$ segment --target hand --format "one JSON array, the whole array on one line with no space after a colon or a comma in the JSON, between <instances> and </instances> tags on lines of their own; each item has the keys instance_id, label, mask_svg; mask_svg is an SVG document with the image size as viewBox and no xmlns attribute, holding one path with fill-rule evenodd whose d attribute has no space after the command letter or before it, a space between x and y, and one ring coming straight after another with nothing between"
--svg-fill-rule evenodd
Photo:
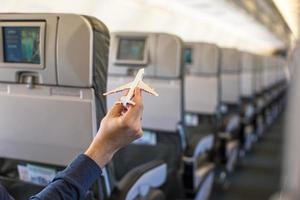
<instances>
[{"instance_id":1,"label":"hand","mask_svg":"<svg viewBox=\"0 0 300 200\"><path fill-rule=\"evenodd\" d=\"M143 110L143 106L141 96L141 90L136 87L133 100L135 103L134 107L130 104L128 108L124 108L122 104L115 104L103 119L102 119L100 127L96 136L89 147L85 153L88 156L92 159L102 168L109 162L116 151L125 146L129 144L133 141L141 137L143 133L141 126L141 121Z\"/></svg>"}]
</instances>

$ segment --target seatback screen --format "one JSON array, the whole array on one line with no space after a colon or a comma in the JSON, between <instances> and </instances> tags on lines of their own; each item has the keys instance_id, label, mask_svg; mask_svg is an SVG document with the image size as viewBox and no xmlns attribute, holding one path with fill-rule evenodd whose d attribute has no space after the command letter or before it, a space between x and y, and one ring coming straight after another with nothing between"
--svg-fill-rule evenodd
<instances>
[{"instance_id":1,"label":"seatback screen","mask_svg":"<svg viewBox=\"0 0 300 200\"><path fill-rule=\"evenodd\" d=\"M8 27L2 27L3 39L4 62L11 63L25 63L40 64L40 27L30 27L26 26L22 27L20 26L16 27L10 26Z\"/></svg>"},{"instance_id":2,"label":"seatback screen","mask_svg":"<svg viewBox=\"0 0 300 200\"><path fill-rule=\"evenodd\" d=\"M184 51L184 59L186 64L192 64L192 59L193 61L192 54L192 49L190 48L185 48Z\"/></svg>"},{"instance_id":3,"label":"seatback screen","mask_svg":"<svg viewBox=\"0 0 300 200\"><path fill-rule=\"evenodd\" d=\"M145 39L122 39L122 37L119 41L118 52L117 59L122 60L126 60L143 61L144 59L145 41Z\"/></svg>"}]
</instances>

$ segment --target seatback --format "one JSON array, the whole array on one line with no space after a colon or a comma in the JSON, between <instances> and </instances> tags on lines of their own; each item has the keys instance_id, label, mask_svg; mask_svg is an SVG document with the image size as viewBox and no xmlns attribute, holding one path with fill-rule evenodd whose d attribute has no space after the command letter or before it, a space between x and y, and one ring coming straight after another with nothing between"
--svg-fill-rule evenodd
<instances>
[{"instance_id":1,"label":"seatback","mask_svg":"<svg viewBox=\"0 0 300 200\"><path fill-rule=\"evenodd\" d=\"M145 67L144 82L152 86L159 93L159 97L151 96L147 94L143 94L144 111L142 124L144 132L144 136L139 140L133 144L120 150L113 159L118 181L125 175L125 173L134 167L152 160L164 160L168 165L169 178L171 177L172 181L169 180L167 185L172 188L167 189L167 193L176 193L181 192L173 186L178 183L178 169L180 165L180 161L184 146L185 140L184 132L178 126L183 123L183 105L184 101L183 94L183 70L182 51L183 45L181 39L176 36L163 33L117 32L112 34L110 53L108 90L112 89L118 86L132 81L138 69ZM108 106L112 105L120 98L121 94L112 95L107 97Z\"/></svg>"},{"instance_id":2,"label":"seatback","mask_svg":"<svg viewBox=\"0 0 300 200\"><path fill-rule=\"evenodd\" d=\"M142 96L145 106L143 121L143 128L153 130L161 130L171 132L176 132L177 128L177 124L181 122L182 118L182 109L183 99L179 94L183 93L182 86L182 41L177 37L172 35L160 33L113 33L112 36L110 52L109 71L108 90L125 83L132 81L138 69L145 67L144 81L156 89L159 94L159 98L155 98L146 94ZM143 60L138 60L126 58L123 59L118 57L121 51L119 47L125 48L129 48L130 44L126 47L126 42L136 44L136 45L143 44L140 48ZM118 98L119 94L112 95L107 98L109 108ZM131 52L125 52L129 54Z\"/></svg>"},{"instance_id":3,"label":"seatback","mask_svg":"<svg viewBox=\"0 0 300 200\"><path fill-rule=\"evenodd\" d=\"M223 103L230 105L235 105L239 104L240 100L240 54L237 50L233 49L230 49L225 48L221 49L221 84L222 92L221 99Z\"/></svg>"},{"instance_id":4,"label":"seatback","mask_svg":"<svg viewBox=\"0 0 300 200\"><path fill-rule=\"evenodd\" d=\"M241 81L241 92L242 104L241 113L243 118L244 118L243 122L249 122L254 119L255 109L255 101L254 103L255 97L255 71L256 59L255 55L249 53L243 52L241 52L241 73L240 77Z\"/></svg>"},{"instance_id":5,"label":"seatback","mask_svg":"<svg viewBox=\"0 0 300 200\"><path fill-rule=\"evenodd\" d=\"M255 87L255 91L256 95L260 95L261 94L263 90L263 86L262 82L263 78L263 67L264 65L263 56L256 55L255 58L255 82L254 80Z\"/></svg>"},{"instance_id":6,"label":"seatback","mask_svg":"<svg viewBox=\"0 0 300 200\"><path fill-rule=\"evenodd\" d=\"M271 60L271 73L270 71L271 76L270 87L273 88L276 86L277 80L278 61L278 57L272 57Z\"/></svg>"},{"instance_id":7,"label":"seatback","mask_svg":"<svg viewBox=\"0 0 300 200\"><path fill-rule=\"evenodd\" d=\"M0 100L1 110L0 130L1 156L12 158L59 165L66 165L80 152L87 148L97 130L97 124L105 112L105 100L100 93L105 90L107 53L108 49L108 32L104 24L99 21L84 16L64 14L1 14L0 19L1 42L4 46L4 51L0 50L0 70L1 92ZM36 34L40 36L32 36L36 46L30 53L39 54L39 58L25 58L21 51L13 46L25 40L19 37L21 33L26 34ZM94 33L96 30L103 34ZM101 104L96 106L96 101Z\"/></svg>"},{"instance_id":8,"label":"seatback","mask_svg":"<svg viewBox=\"0 0 300 200\"><path fill-rule=\"evenodd\" d=\"M276 67L275 65L276 69L276 75L275 73L276 79L276 83L274 84L279 85L284 80L284 76L285 62L284 58L278 57L276 59L276 65L275 63Z\"/></svg>"},{"instance_id":9,"label":"seatback","mask_svg":"<svg viewBox=\"0 0 300 200\"><path fill-rule=\"evenodd\" d=\"M185 54L186 67L185 84L185 111L191 113L206 115L214 115L217 111L219 103L220 88L219 87L219 58L220 60L219 48L215 45L211 44L199 43L186 43Z\"/></svg>"},{"instance_id":10,"label":"seatback","mask_svg":"<svg viewBox=\"0 0 300 200\"><path fill-rule=\"evenodd\" d=\"M248 98L246 99L253 98L255 94L255 83L254 85L255 77L255 70L254 66L255 64L254 55L253 55L249 53L242 52L241 55L241 72L240 79L241 85L240 90L241 88L241 94L242 98Z\"/></svg>"},{"instance_id":11,"label":"seatback","mask_svg":"<svg viewBox=\"0 0 300 200\"><path fill-rule=\"evenodd\" d=\"M271 69L270 64L271 64L270 62L270 58L266 56L264 56L263 59L262 77L262 83L263 91L264 91L268 90L270 83L270 67Z\"/></svg>"},{"instance_id":12,"label":"seatback","mask_svg":"<svg viewBox=\"0 0 300 200\"><path fill-rule=\"evenodd\" d=\"M106 90L107 65L108 57L109 31L101 21L91 17L71 14L0 14L0 44L4 46L0 48L0 107L1 111L0 118L0 157L58 166L65 166L78 154L86 150L97 130L100 121L106 112L106 100L102 95Z\"/></svg>"},{"instance_id":13,"label":"seatback","mask_svg":"<svg viewBox=\"0 0 300 200\"><path fill-rule=\"evenodd\" d=\"M278 83L283 84L281 85L285 85L282 83L286 82L287 78L287 75L288 71L287 73L288 68L286 59L283 58L279 58L278 61Z\"/></svg>"},{"instance_id":14,"label":"seatback","mask_svg":"<svg viewBox=\"0 0 300 200\"><path fill-rule=\"evenodd\" d=\"M221 109L223 117L221 128L222 131L228 132L232 133L237 134L239 130L239 125L240 121L239 117L240 113L240 102L241 104L240 97L240 70L241 72L240 65L240 58L241 54L235 49L221 48L221 60L220 64L221 78L221 100L222 104Z\"/></svg>"},{"instance_id":15,"label":"seatback","mask_svg":"<svg viewBox=\"0 0 300 200\"><path fill-rule=\"evenodd\" d=\"M274 85L275 85L277 80L276 79L276 74L277 66L276 68L277 62L277 57L270 56L266 56L264 57L263 58L263 79L262 77L263 90L266 92L270 91Z\"/></svg>"}]
</instances>

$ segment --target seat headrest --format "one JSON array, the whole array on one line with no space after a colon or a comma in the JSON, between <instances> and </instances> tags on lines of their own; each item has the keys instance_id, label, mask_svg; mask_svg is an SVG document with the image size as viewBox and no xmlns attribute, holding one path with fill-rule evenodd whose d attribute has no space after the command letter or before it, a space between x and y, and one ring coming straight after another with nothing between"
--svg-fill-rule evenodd
<instances>
[{"instance_id":1,"label":"seat headrest","mask_svg":"<svg viewBox=\"0 0 300 200\"><path fill-rule=\"evenodd\" d=\"M145 77L170 78L176 78L182 76L183 60L182 54L183 44L181 39L174 35L163 33L130 32L116 32L111 34L111 42L109 60L109 74L114 75L130 75L137 71L140 67L145 67Z\"/></svg>"},{"instance_id":2,"label":"seat headrest","mask_svg":"<svg viewBox=\"0 0 300 200\"><path fill-rule=\"evenodd\" d=\"M35 84L83 87L91 87L93 78L94 68L101 66L102 60L107 60L108 53L104 53L100 49L106 49L108 44L108 31L105 25L101 22L90 17L72 14L39 14L0 14L0 81L7 82L22 83L29 76L33 77Z\"/></svg>"},{"instance_id":3,"label":"seat headrest","mask_svg":"<svg viewBox=\"0 0 300 200\"><path fill-rule=\"evenodd\" d=\"M241 58L240 52L234 49L222 48L221 51L221 72L224 73L239 73L240 71L240 56Z\"/></svg>"},{"instance_id":4,"label":"seat headrest","mask_svg":"<svg viewBox=\"0 0 300 200\"><path fill-rule=\"evenodd\" d=\"M219 69L219 49L216 45L203 43L186 43L185 45L185 49L184 53L185 63L187 70L188 74L201 75L215 75L218 73Z\"/></svg>"}]
</instances>

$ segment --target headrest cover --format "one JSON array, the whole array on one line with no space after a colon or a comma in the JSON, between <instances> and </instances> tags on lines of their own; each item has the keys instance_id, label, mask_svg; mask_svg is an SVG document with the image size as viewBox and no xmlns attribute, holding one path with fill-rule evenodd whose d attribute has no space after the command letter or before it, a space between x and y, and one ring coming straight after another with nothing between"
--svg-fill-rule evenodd
<instances>
[{"instance_id":1,"label":"headrest cover","mask_svg":"<svg viewBox=\"0 0 300 200\"><path fill-rule=\"evenodd\" d=\"M107 57L107 53L98 53L108 47L109 37L108 31L105 25L98 20L94 20L90 17L71 14L0 14L0 81L22 83L22 76L33 76L35 84L84 87L91 87L95 70L100 71L106 67L102 68L106 63Z\"/></svg>"},{"instance_id":2,"label":"headrest cover","mask_svg":"<svg viewBox=\"0 0 300 200\"><path fill-rule=\"evenodd\" d=\"M145 67L145 76L151 77L170 78L176 78L182 76L183 61L182 54L183 44L181 39L174 35L163 33L153 33L131 32L116 32L111 34L111 42L109 58L109 74L114 75L131 75L131 73L136 71L142 67Z\"/></svg>"},{"instance_id":3,"label":"headrest cover","mask_svg":"<svg viewBox=\"0 0 300 200\"><path fill-rule=\"evenodd\" d=\"M186 43L185 52L184 50L185 63L187 71L190 74L201 75L199 74L206 75L217 74L219 70L219 49L216 45L203 43Z\"/></svg>"},{"instance_id":4,"label":"headrest cover","mask_svg":"<svg viewBox=\"0 0 300 200\"><path fill-rule=\"evenodd\" d=\"M236 73L240 72L240 59L241 55L240 54L237 50L233 49L222 48L221 51L221 72L224 73Z\"/></svg>"}]
</instances>

